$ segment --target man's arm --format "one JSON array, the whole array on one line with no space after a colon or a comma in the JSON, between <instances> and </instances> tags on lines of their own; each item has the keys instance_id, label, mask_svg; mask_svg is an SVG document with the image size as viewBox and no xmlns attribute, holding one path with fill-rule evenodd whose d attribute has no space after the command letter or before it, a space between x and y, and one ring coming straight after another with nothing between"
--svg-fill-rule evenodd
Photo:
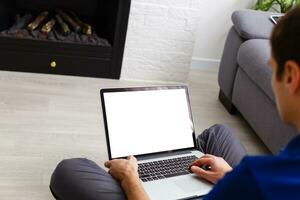
<instances>
[{"instance_id":1,"label":"man's arm","mask_svg":"<svg viewBox=\"0 0 300 200\"><path fill-rule=\"evenodd\" d=\"M254 200L252 199L258 200L263 199L257 183L247 164L247 160L243 159L239 165L235 167L232 171L228 173L220 180L218 182L214 187L210 193L204 197L204 200L212 200L233 199Z\"/></svg>"},{"instance_id":2,"label":"man's arm","mask_svg":"<svg viewBox=\"0 0 300 200\"><path fill-rule=\"evenodd\" d=\"M129 179L125 179L123 183L121 185L127 196L128 200L149 200L149 198L141 184L139 180L128 178Z\"/></svg>"},{"instance_id":3,"label":"man's arm","mask_svg":"<svg viewBox=\"0 0 300 200\"><path fill-rule=\"evenodd\" d=\"M105 164L106 167L109 168L109 173L117 180L118 180L127 196L128 200L150 200L143 187L139 179L138 171L138 167L136 158L132 156L130 156L126 159L119 159L108 161Z\"/></svg>"}]
</instances>

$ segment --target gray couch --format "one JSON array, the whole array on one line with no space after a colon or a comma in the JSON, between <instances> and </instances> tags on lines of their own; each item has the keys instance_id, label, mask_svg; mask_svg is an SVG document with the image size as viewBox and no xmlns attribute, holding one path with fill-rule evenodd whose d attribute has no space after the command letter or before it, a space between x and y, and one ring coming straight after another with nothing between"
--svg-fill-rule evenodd
<instances>
[{"instance_id":1,"label":"gray couch","mask_svg":"<svg viewBox=\"0 0 300 200\"><path fill-rule=\"evenodd\" d=\"M273 13L262 12L250 10L240 10L233 13L232 18L233 26L228 35L220 65L218 81L219 81L220 91L219 98L227 110L232 114L238 111L246 120L265 144L273 153L277 153L282 146L286 145L289 140L297 134L295 129L282 123L277 112L276 108L274 95L271 86L271 71L267 64L270 54L269 38L274 24L269 20L269 16Z\"/></svg>"}]
</instances>

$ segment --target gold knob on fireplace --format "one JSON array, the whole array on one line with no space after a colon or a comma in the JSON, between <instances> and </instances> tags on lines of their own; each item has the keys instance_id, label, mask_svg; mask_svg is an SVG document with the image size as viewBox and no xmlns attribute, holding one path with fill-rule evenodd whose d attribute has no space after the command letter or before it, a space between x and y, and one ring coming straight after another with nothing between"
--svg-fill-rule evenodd
<instances>
[{"instance_id":1,"label":"gold knob on fireplace","mask_svg":"<svg viewBox=\"0 0 300 200\"><path fill-rule=\"evenodd\" d=\"M53 60L50 64L51 68L55 68L57 65L58 64L54 61Z\"/></svg>"}]
</instances>

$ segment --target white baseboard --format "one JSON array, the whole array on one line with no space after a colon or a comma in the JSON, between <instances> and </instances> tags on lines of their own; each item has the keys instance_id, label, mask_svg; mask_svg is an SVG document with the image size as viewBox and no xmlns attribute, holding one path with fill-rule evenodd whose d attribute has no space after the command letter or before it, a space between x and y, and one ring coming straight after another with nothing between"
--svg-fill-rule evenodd
<instances>
[{"instance_id":1,"label":"white baseboard","mask_svg":"<svg viewBox=\"0 0 300 200\"><path fill-rule=\"evenodd\" d=\"M208 71L218 72L220 63L220 60L215 59L211 59L201 58L194 57L192 58L191 69L195 69L199 70Z\"/></svg>"}]
</instances>

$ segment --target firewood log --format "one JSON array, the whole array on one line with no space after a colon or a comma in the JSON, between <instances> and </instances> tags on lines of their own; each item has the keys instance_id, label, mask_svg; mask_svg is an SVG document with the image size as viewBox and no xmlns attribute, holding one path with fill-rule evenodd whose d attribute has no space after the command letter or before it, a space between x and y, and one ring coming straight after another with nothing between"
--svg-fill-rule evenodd
<instances>
[{"instance_id":1,"label":"firewood log","mask_svg":"<svg viewBox=\"0 0 300 200\"><path fill-rule=\"evenodd\" d=\"M63 34L66 35L68 35L70 33L70 29L68 25L63 21L62 17L58 14L57 13L55 17L56 19L56 20L58 23L61 29Z\"/></svg>"},{"instance_id":2,"label":"firewood log","mask_svg":"<svg viewBox=\"0 0 300 200\"><path fill-rule=\"evenodd\" d=\"M46 19L49 14L49 12L47 11L45 11L43 12L36 17L35 20L27 25L27 29L30 31L34 31L36 28L40 26L42 22Z\"/></svg>"},{"instance_id":3,"label":"firewood log","mask_svg":"<svg viewBox=\"0 0 300 200\"><path fill-rule=\"evenodd\" d=\"M42 28L41 30L43 33L47 33L47 35L50 31L51 33L51 31L55 25L56 24L56 20L53 18L47 22Z\"/></svg>"},{"instance_id":4,"label":"firewood log","mask_svg":"<svg viewBox=\"0 0 300 200\"><path fill-rule=\"evenodd\" d=\"M80 20L76 14L72 11L69 11L69 12L77 23L80 25L83 33L90 36L91 34L92 36L92 26Z\"/></svg>"},{"instance_id":5,"label":"firewood log","mask_svg":"<svg viewBox=\"0 0 300 200\"><path fill-rule=\"evenodd\" d=\"M81 30L81 26L66 13L62 10L60 9L56 9L56 11L73 29L76 33L80 32Z\"/></svg>"}]
</instances>

